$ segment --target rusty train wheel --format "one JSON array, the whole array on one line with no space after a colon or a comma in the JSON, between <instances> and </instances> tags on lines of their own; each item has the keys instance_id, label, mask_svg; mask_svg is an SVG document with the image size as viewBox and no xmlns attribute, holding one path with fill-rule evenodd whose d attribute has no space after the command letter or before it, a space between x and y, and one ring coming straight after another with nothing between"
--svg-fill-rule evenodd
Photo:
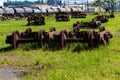
<instances>
[{"instance_id":1,"label":"rusty train wheel","mask_svg":"<svg viewBox=\"0 0 120 80\"><path fill-rule=\"evenodd\" d=\"M89 48L96 47L97 47L98 43L99 43L97 39L98 39L97 35L98 36L96 32L94 30L91 34L93 35L88 35L88 44ZM89 33L90 33L90 32L89 31Z\"/></svg>"},{"instance_id":2,"label":"rusty train wheel","mask_svg":"<svg viewBox=\"0 0 120 80\"><path fill-rule=\"evenodd\" d=\"M38 33L38 43L40 47L42 47L43 41L44 38L46 33L45 32L44 30L40 30Z\"/></svg>"},{"instance_id":3,"label":"rusty train wheel","mask_svg":"<svg viewBox=\"0 0 120 80\"><path fill-rule=\"evenodd\" d=\"M72 36L72 31L68 31L67 35L68 33L67 37L71 38Z\"/></svg>"},{"instance_id":4,"label":"rusty train wheel","mask_svg":"<svg viewBox=\"0 0 120 80\"><path fill-rule=\"evenodd\" d=\"M92 35L89 35L88 33L88 47L91 48L93 47L93 42ZM90 33L90 32L89 31L89 33ZM92 32L92 34L93 34L93 33Z\"/></svg>"},{"instance_id":5,"label":"rusty train wheel","mask_svg":"<svg viewBox=\"0 0 120 80\"><path fill-rule=\"evenodd\" d=\"M24 31L27 33L31 33L32 31L32 29L30 28L28 28Z\"/></svg>"},{"instance_id":6,"label":"rusty train wheel","mask_svg":"<svg viewBox=\"0 0 120 80\"><path fill-rule=\"evenodd\" d=\"M88 40L88 47L91 48L92 48L92 39L90 37Z\"/></svg>"},{"instance_id":7,"label":"rusty train wheel","mask_svg":"<svg viewBox=\"0 0 120 80\"><path fill-rule=\"evenodd\" d=\"M62 32L61 30L60 37L60 46L62 49L65 45L65 40L64 35L65 35L63 30Z\"/></svg>"},{"instance_id":8,"label":"rusty train wheel","mask_svg":"<svg viewBox=\"0 0 120 80\"><path fill-rule=\"evenodd\" d=\"M49 32L51 32L56 31L55 27L51 27Z\"/></svg>"},{"instance_id":9,"label":"rusty train wheel","mask_svg":"<svg viewBox=\"0 0 120 80\"><path fill-rule=\"evenodd\" d=\"M45 25L45 22L43 22L43 25Z\"/></svg>"},{"instance_id":10,"label":"rusty train wheel","mask_svg":"<svg viewBox=\"0 0 120 80\"><path fill-rule=\"evenodd\" d=\"M12 33L13 39L12 45L15 50L18 46L18 41L17 41L19 38L19 32L17 31L15 31Z\"/></svg>"},{"instance_id":11,"label":"rusty train wheel","mask_svg":"<svg viewBox=\"0 0 120 80\"><path fill-rule=\"evenodd\" d=\"M42 39L43 31L41 29L38 33L38 44L41 48L42 46Z\"/></svg>"}]
</instances>

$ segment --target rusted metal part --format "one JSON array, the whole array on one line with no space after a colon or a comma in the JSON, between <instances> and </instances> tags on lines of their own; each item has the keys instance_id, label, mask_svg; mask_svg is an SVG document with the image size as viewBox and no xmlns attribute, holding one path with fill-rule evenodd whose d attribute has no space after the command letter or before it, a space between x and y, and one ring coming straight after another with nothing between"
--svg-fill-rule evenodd
<instances>
[{"instance_id":1,"label":"rusted metal part","mask_svg":"<svg viewBox=\"0 0 120 80\"><path fill-rule=\"evenodd\" d=\"M63 13L56 13L55 15L56 21L70 21L69 15L65 12L61 12Z\"/></svg>"},{"instance_id":2,"label":"rusted metal part","mask_svg":"<svg viewBox=\"0 0 120 80\"><path fill-rule=\"evenodd\" d=\"M42 15L31 15L33 16L28 16L27 18L28 24L26 25L45 25L45 17Z\"/></svg>"},{"instance_id":3,"label":"rusted metal part","mask_svg":"<svg viewBox=\"0 0 120 80\"><path fill-rule=\"evenodd\" d=\"M108 22L109 18L109 16L105 15L98 15L100 16L96 16L95 18L97 21L101 21L103 23Z\"/></svg>"},{"instance_id":4,"label":"rusted metal part","mask_svg":"<svg viewBox=\"0 0 120 80\"><path fill-rule=\"evenodd\" d=\"M73 31L72 36L73 37L68 37L63 30L60 35L60 41L61 39L60 43L62 43L60 45L62 49L64 47L66 43L71 43L75 42L82 43L88 43L88 47L90 47L90 48L98 44L95 42L95 38L96 40L97 38L95 35L94 31L81 31L74 33Z\"/></svg>"},{"instance_id":5,"label":"rusted metal part","mask_svg":"<svg viewBox=\"0 0 120 80\"><path fill-rule=\"evenodd\" d=\"M40 32L32 32L32 29L31 28L27 28L25 32L14 31L12 34L8 35L7 35L6 39L6 43L9 44L11 44L14 49L18 48L18 45L21 43L36 42L38 42L38 46L40 46L41 48L43 40L45 37L45 31L43 30L38 31Z\"/></svg>"},{"instance_id":6,"label":"rusted metal part","mask_svg":"<svg viewBox=\"0 0 120 80\"><path fill-rule=\"evenodd\" d=\"M99 43L102 44L106 45L109 44L109 39L113 37L112 33L110 32L112 31L106 30L100 32L98 33L99 37L98 35L99 39Z\"/></svg>"},{"instance_id":7,"label":"rusted metal part","mask_svg":"<svg viewBox=\"0 0 120 80\"><path fill-rule=\"evenodd\" d=\"M51 27L49 32L51 32L56 31L55 27Z\"/></svg>"},{"instance_id":8,"label":"rusted metal part","mask_svg":"<svg viewBox=\"0 0 120 80\"><path fill-rule=\"evenodd\" d=\"M69 14L69 13L66 8L57 8L59 12L57 13L55 13L55 17L56 21L70 21Z\"/></svg>"},{"instance_id":9,"label":"rusted metal part","mask_svg":"<svg viewBox=\"0 0 120 80\"><path fill-rule=\"evenodd\" d=\"M79 28L75 28L75 30L73 31L68 31L64 30L58 31L52 31L48 33L48 38L49 42L53 41L54 45L55 43L59 45L60 48L65 48L63 47L67 44L65 43L71 43L75 42L82 43L88 43L88 46L91 47L98 45L98 42L96 41L97 39L97 34L93 29L89 31L79 31Z\"/></svg>"},{"instance_id":10,"label":"rusted metal part","mask_svg":"<svg viewBox=\"0 0 120 80\"><path fill-rule=\"evenodd\" d=\"M17 31L12 32L12 34L8 35L6 38L6 42L7 44L11 44L14 49L19 47L17 46L21 43L36 42L37 42L39 47L42 47L43 43L45 43L46 41L47 44L52 43L52 46L56 46L57 43L59 48L63 48L65 47L67 43L71 43L75 42L80 43L87 43L89 48L96 47L98 47L99 44L103 44L105 45L109 44L109 39L113 37L112 33L108 30L105 30L104 27L100 26L101 27L101 31L97 32L93 29L89 29L89 31L80 31L79 27L74 27L74 30L72 31L66 31L68 30L55 31L57 30L53 27L51 27L49 32L45 32L44 30L41 30L37 32L32 32L32 29L30 28L28 28L24 31L26 32L20 32L16 30Z\"/></svg>"},{"instance_id":11,"label":"rusted metal part","mask_svg":"<svg viewBox=\"0 0 120 80\"><path fill-rule=\"evenodd\" d=\"M94 19L89 22L85 22L81 21L82 22L77 21L77 22L73 24L73 28L76 27L83 28L87 27L91 28L95 29L93 28L98 28L99 25L101 25L97 22L99 21L94 21Z\"/></svg>"},{"instance_id":12,"label":"rusted metal part","mask_svg":"<svg viewBox=\"0 0 120 80\"><path fill-rule=\"evenodd\" d=\"M80 21L82 22L77 21L77 22L73 24L73 27L77 27L81 28L84 27L88 27L94 29L95 28L99 28L101 25L101 23L109 21L108 20L109 16L104 15L98 16L97 16L94 18L90 20L92 21L86 22Z\"/></svg>"}]
</instances>

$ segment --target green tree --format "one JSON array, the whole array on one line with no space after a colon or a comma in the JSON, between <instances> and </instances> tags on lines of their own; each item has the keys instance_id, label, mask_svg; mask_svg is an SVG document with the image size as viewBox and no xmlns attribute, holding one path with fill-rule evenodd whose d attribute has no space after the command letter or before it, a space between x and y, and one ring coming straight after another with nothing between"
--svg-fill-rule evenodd
<instances>
[{"instance_id":1,"label":"green tree","mask_svg":"<svg viewBox=\"0 0 120 80\"><path fill-rule=\"evenodd\" d=\"M114 15L114 11L116 4L118 0L95 0L93 3L94 6L99 6L104 8L108 8L109 7L111 11L110 10L110 14Z\"/></svg>"},{"instance_id":2,"label":"green tree","mask_svg":"<svg viewBox=\"0 0 120 80\"><path fill-rule=\"evenodd\" d=\"M102 4L101 0L97 0L93 2L92 5L98 7L100 7Z\"/></svg>"}]
</instances>

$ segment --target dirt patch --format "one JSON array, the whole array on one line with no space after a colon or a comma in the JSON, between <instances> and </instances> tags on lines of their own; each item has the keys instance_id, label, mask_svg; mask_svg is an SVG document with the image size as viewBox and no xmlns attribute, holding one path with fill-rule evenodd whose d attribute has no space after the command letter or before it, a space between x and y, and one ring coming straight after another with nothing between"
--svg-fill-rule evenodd
<instances>
[{"instance_id":1,"label":"dirt patch","mask_svg":"<svg viewBox=\"0 0 120 80\"><path fill-rule=\"evenodd\" d=\"M13 69L9 67L0 67L0 80L20 80L16 77L18 76L15 74Z\"/></svg>"},{"instance_id":2,"label":"dirt patch","mask_svg":"<svg viewBox=\"0 0 120 80\"><path fill-rule=\"evenodd\" d=\"M26 71L23 71L19 69L17 69L10 67L6 66L8 67L1 67L0 65L0 80L20 80L22 79L19 79L28 74Z\"/></svg>"}]
</instances>

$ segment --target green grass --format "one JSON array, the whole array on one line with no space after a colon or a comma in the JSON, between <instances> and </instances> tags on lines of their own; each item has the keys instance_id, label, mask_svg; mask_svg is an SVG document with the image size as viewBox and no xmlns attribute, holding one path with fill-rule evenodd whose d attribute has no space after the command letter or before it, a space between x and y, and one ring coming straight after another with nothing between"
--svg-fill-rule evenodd
<instances>
[{"instance_id":1,"label":"green grass","mask_svg":"<svg viewBox=\"0 0 120 80\"><path fill-rule=\"evenodd\" d=\"M120 35L118 35L118 31L120 31L120 23L119 25L120 19L120 15L116 13L116 18L112 19L111 20L110 18L108 23L104 23L103 25L113 33L114 37L110 40L110 44L106 46L101 45L99 46L101 47L88 50L82 48L86 46L86 44L78 43L80 44L72 43L74 44L69 44L64 48L66 49L61 49L52 51L52 50L46 48L46 46L43 46L43 48L33 48L36 47L36 44L21 44L19 48L15 50L11 49L9 45L5 43L6 35L10 33L15 30L24 31L28 26L25 25L27 24L26 20L22 20L18 21L14 20L11 20L0 22L0 66L10 66L23 72L27 73L26 75L22 77L22 80L120 80ZM48 17L46 17L46 25L44 26L29 26L31 27L33 31L38 31L41 29L45 29L47 32L51 26L56 27L57 30L67 29L68 30L72 30L72 24L77 21L88 21L95 16L91 15L88 15L87 18L83 19L71 19L71 21L67 22L56 22L52 16Z\"/></svg>"}]
</instances>

